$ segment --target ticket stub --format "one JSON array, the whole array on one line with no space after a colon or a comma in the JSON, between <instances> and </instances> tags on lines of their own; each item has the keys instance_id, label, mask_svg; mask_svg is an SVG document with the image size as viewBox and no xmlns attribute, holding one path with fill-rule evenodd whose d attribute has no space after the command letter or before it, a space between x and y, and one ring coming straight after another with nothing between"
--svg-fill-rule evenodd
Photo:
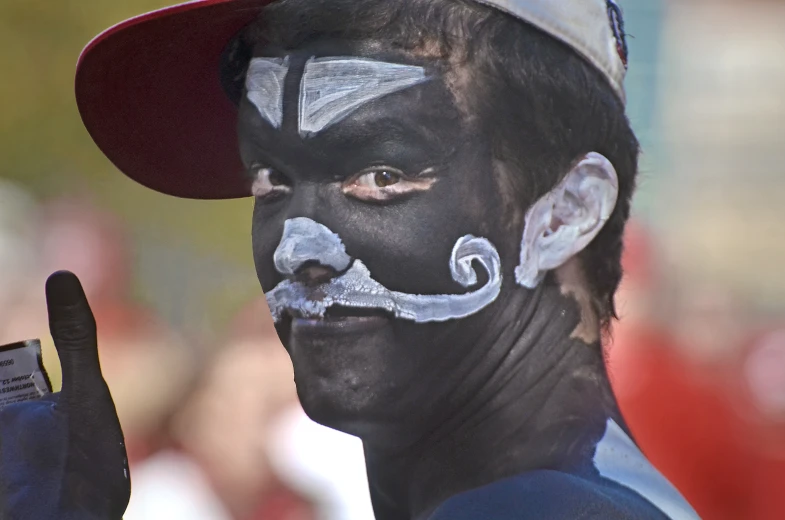
<instances>
[{"instance_id":1,"label":"ticket stub","mask_svg":"<svg viewBox=\"0 0 785 520\"><path fill-rule=\"evenodd\" d=\"M30 340L0 347L0 408L16 403L38 399L52 392L52 386L43 364L41 345L39 340Z\"/></svg>"}]
</instances>

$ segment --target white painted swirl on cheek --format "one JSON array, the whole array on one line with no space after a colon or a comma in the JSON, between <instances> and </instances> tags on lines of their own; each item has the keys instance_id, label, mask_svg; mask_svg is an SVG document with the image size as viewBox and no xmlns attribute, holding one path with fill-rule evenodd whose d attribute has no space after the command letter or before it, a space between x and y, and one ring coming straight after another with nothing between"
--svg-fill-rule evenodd
<instances>
[{"instance_id":1,"label":"white painted swirl on cheek","mask_svg":"<svg viewBox=\"0 0 785 520\"><path fill-rule=\"evenodd\" d=\"M274 320L279 321L285 310L302 317L321 318L331 306L383 310L398 318L418 323L439 322L468 317L478 312L493 302L499 295L502 280L500 258L496 249L487 239L467 235L458 240L453 249L450 261L450 269L453 279L466 288L477 283L477 275L472 264L476 260L488 273L488 282L476 291L463 294L418 295L392 291L373 279L369 270L360 260L355 260L351 268L344 274L316 287L308 287L290 280L283 281L266 295Z\"/></svg>"}]
</instances>

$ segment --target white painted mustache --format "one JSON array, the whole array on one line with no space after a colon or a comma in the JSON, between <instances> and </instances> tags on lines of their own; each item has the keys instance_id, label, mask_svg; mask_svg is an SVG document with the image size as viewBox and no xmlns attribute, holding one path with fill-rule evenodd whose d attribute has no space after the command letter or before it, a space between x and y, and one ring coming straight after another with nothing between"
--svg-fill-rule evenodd
<instances>
[{"instance_id":1,"label":"white painted mustache","mask_svg":"<svg viewBox=\"0 0 785 520\"><path fill-rule=\"evenodd\" d=\"M480 262L490 278L484 286L475 291L463 294L417 295L392 291L373 279L367 267L358 258L352 263L339 237L328 228L308 218L296 218L285 222L283 237L274 255L276 269L282 274L291 275L308 262L331 267L340 272L351 266L345 273L315 287L309 287L299 282L286 280L265 294L274 320L278 322L285 312L308 318L322 318L330 307L335 306L386 311L397 318L419 323L438 322L464 318L479 312L498 297L502 282L500 258L496 249L487 239L467 235L458 240L453 249L449 262L452 278L464 288L477 284L477 274L472 266L473 261Z\"/></svg>"}]
</instances>

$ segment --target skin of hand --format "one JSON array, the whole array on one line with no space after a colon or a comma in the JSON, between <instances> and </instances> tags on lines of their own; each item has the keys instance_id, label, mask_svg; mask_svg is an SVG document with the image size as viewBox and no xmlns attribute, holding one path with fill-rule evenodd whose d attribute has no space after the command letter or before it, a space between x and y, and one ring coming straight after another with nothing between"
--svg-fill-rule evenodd
<instances>
[{"instance_id":1,"label":"skin of hand","mask_svg":"<svg viewBox=\"0 0 785 520\"><path fill-rule=\"evenodd\" d=\"M62 271L51 275L46 284L46 291L50 330L62 364L63 380L62 391L36 401L14 404L0 410L0 518L7 520L120 520L130 499L130 477L123 435L109 389L101 373L98 355L95 321L78 278L70 272Z\"/></svg>"}]
</instances>

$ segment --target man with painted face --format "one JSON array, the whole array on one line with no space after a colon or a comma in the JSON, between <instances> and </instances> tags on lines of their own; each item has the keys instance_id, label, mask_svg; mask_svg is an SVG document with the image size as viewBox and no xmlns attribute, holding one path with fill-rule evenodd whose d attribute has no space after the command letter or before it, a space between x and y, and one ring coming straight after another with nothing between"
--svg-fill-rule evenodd
<instances>
[{"instance_id":1,"label":"man with painted face","mask_svg":"<svg viewBox=\"0 0 785 520\"><path fill-rule=\"evenodd\" d=\"M647 461L630 438L611 391L603 363L600 337L614 314L613 296L620 279L621 240L636 176L638 144L625 115L623 82L627 51L619 6L604 0L282 0L200 0L142 16L112 28L91 42L80 60L76 82L80 113L95 142L122 172L150 188L176 196L209 199L254 195L253 248L256 267L281 339L292 359L299 397L306 412L317 421L363 439L373 506L378 520L574 519L695 519L698 515ZM73 406L75 394L92 392L92 400L104 398L87 433L75 419L46 433L52 443L65 434L66 463L32 471L52 499L31 518L117 518L126 505L128 484L110 399L101 385L88 309L75 278L60 272L47 283L53 332L64 359L64 392L72 406L55 408L68 418L89 413ZM17 481L13 503L21 508L36 493ZM79 372L68 368L73 355L91 359ZM108 449L100 450L87 439L115 439Z\"/></svg>"}]
</instances>

